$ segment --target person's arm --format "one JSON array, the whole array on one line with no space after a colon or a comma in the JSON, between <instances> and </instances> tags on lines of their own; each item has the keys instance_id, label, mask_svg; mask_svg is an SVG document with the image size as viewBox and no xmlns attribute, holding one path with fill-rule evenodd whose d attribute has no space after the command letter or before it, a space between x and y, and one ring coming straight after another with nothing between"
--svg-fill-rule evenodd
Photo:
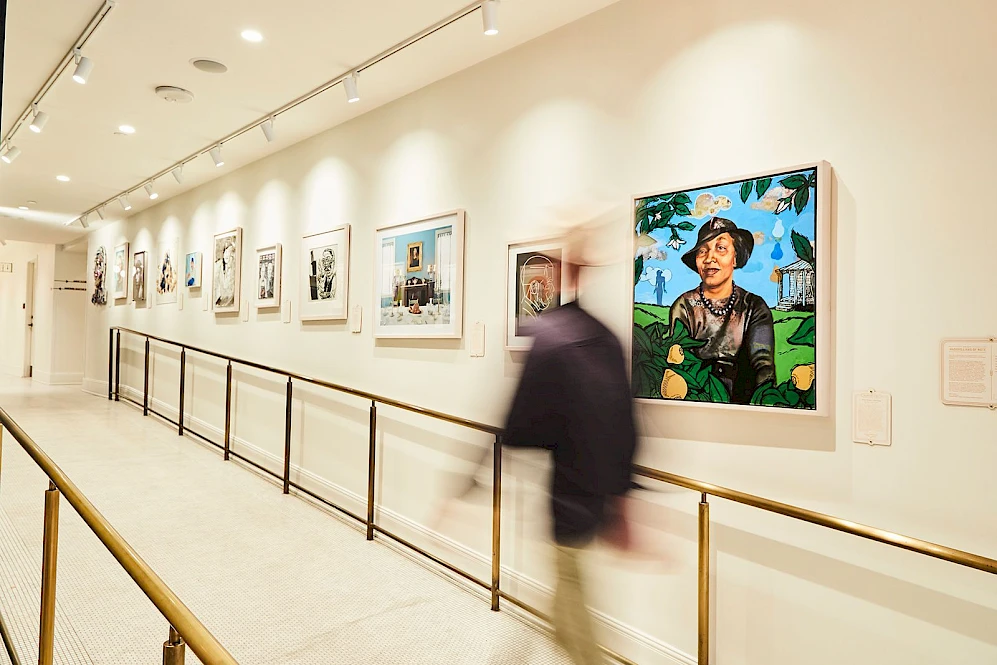
<instances>
[{"instance_id":1,"label":"person's arm","mask_svg":"<svg viewBox=\"0 0 997 665\"><path fill-rule=\"evenodd\" d=\"M559 382L560 374L556 368L556 359L552 350L548 349L541 340L535 340L535 344L529 355L507 419L502 445L513 447L527 447L552 448L556 439L553 433L554 425L557 417L556 400L560 398Z\"/></svg>"},{"instance_id":2,"label":"person's arm","mask_svg":"<svg viewBox=\"0 0 997 665\"><path fill-rule=\"evenodd\" d=\"M771 311L761 298L756 296L752 300L749 315L749 321L744 341L748 350L751 366L755 374L755 387L759 386L767 381L775 381L774 340L774 321Z\"/></svg>"}]
</instances>

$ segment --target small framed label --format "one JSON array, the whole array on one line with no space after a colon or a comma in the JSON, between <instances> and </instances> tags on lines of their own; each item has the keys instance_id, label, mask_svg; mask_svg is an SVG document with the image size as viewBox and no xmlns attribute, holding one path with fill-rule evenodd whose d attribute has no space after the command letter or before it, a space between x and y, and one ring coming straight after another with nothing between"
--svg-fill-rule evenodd
<instances>
[{"instance_id":1,"label":"small framed label","mask_svg":"<svg viewBox=\"0 0 997 665\"><path fill-rule=\"evenodd\" d=\"M892 446L892 396L888 393L873 391L855 392L853 399L852 423L853 427L853 441L870 445Z\"/></svg>"},{"instance_id":2,"label":"small framed label","mask_svg":"<svg viewBox=\"0 0 997 665\"><path fill-rule=\"evenodd\" d=\"M13 273L13 263L9 262L0 262L0 273Z\"/></svg>"}]
</instances>

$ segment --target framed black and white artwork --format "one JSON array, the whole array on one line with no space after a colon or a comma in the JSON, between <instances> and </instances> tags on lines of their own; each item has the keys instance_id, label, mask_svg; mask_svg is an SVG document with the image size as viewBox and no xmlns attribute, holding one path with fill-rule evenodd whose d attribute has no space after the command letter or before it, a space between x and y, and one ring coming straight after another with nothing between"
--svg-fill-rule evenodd
<instances>
[{"instance_id":1,"label":"framed black and white artwork","mask_svg":"<svg viewBox=\"0 0 997 665\"><path fill-rule=\"evenodd\" d=\"M350 259L350 224L328 231L307 235L301 239L301 292L300 317L302 321L333 321L347 318L347 308L349 297Z\"/></svg>"},{"instance_id":2,"label":"framed black and white artwork","mask_svg":"<svg viewBox=\"0 0 997 665\"><path fill-rule=\"evenodd\" d=\"M256 287L256 308L271 308L280 306L281 268L281 244L277 244L257 249L256 258L256 272L257 276Z\"/></svg>"},{"instance_id":3,"label":"framed black and white artwork","mask_svg":"<svg viewBox=\"0 0 997 665\"><path fill-rule=\"evenodd\" d=\"M132 262L132 298L134 302L144 304L146 300L147 268L147 251L139 251L134 254Z\"/></svg>"},{"instance_id":4,"label":"framed black and white artwork","mask_svg":"<svg viewBox=\"0 0 997 665\"><path fill-rule=\"evenodd\" d=\"M219 313L239 312L240 305L242 230L240 226L234 229L214 235L213 250L212 307L214 312Z\"/></svg>"},{"instance_id":5,"label":"framed black and white artwork","mask_svg":"<svg viewBox=\"0 0 997 665\"><path fill-rule=\"evenodd\" d=\"M125 242L115 247L113 264L112 289L114 299L126 299L128 291L129 242Z\"/></svg>"}]
</instances>

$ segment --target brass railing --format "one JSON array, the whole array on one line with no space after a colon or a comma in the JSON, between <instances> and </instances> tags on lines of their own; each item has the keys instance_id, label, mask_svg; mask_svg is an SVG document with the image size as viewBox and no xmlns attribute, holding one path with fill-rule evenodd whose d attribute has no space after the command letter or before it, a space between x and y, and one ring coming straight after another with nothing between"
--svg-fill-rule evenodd
<instances>
[{"instance_id":1,"label":"brass railing","mask_svg":"<svg viewBox=\"0 0 997 665\"><path fill-rule=\"evenodd\" d=\"M380 533L413 550L456 574L490 591L492 610L498 611L502 598L544 620L550 619L543 613L500 589L500 572L502 428L466 419L311 377L115 325L109 330L108 400L122 398L141 407L145 416L151 413L177 426L179 435L190 434L222 450L224 459L236 458L281 481L285 495L292 487L365 525L368 540ZM486 582L377 525L375 519L375 447L377 404L386 405L494 435L493 468L491 582ZM363 518L290 480L290 455L293 384L295 380L359 397L370 402L367 515ZM993 574L997 574L997 560L861 524L727 488L637 465L633 468L636 475L691 490L700 494L698 517L698 664L708 665L710 661L710 495L731 501ZM278 474L231 450L232 384L232 363L287 377L283 474ZM220 444L184 426L186 355L187 350L227 361L224 441ZM180 348L179 412L177 421L149 407L150 343L154 341ZM142 404L120 394L120 354L121 332L145 338L144 387ZM632 661L603 647L606 653L622 663L633 665Z\"/></svg>"},{"instance_id":2,"label":"brass railing","mask_svg":"<svg viewBox=\"0 0 997 665\"><path fill-rule=\"evenodd\" d=\"M204 665L236 665L237 661L230 654L111 525L61 469L18 425L4 410L0 407L0 451L5 428L49 478L49 487L45 490L40 623L38 647L39 665L53 665L59 514L59 499L63 496L169 623L169 638L163 645L163 665L183 665L186 641ZM5 623L0 616L0 633L7 653L14 665L20 662Z\"/></svg>"}]
</instances>

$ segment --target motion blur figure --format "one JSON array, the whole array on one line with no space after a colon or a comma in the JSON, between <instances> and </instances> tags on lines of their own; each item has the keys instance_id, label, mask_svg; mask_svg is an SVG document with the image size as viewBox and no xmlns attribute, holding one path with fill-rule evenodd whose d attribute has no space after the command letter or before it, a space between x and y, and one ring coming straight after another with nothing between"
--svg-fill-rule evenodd
<instances>
[{"instance_id":1,"label":"motion blur figure","mask_svg":"<svg viewBox=\"0 0 997 665\"><path fill-rule=\"evenodd\" d=\"M585 582L580 571L581 551L599 535L625 548L630 536L623 509L623 498L631 486L631 467L636 445L631 396L622 347L611 331L582 308L576 300L544 314L534 328L534 341L508 417L503 445L514 447L537 447L552 451L553 469L551 495L558 580L555 591L553 618L556 638L577 665L604 663L594 636L593 620L586 604ZM564 264L568 279L574 284L584 263L586 237L578 230L569 241L569 261Z\"/></svg>"}]
</instances>

